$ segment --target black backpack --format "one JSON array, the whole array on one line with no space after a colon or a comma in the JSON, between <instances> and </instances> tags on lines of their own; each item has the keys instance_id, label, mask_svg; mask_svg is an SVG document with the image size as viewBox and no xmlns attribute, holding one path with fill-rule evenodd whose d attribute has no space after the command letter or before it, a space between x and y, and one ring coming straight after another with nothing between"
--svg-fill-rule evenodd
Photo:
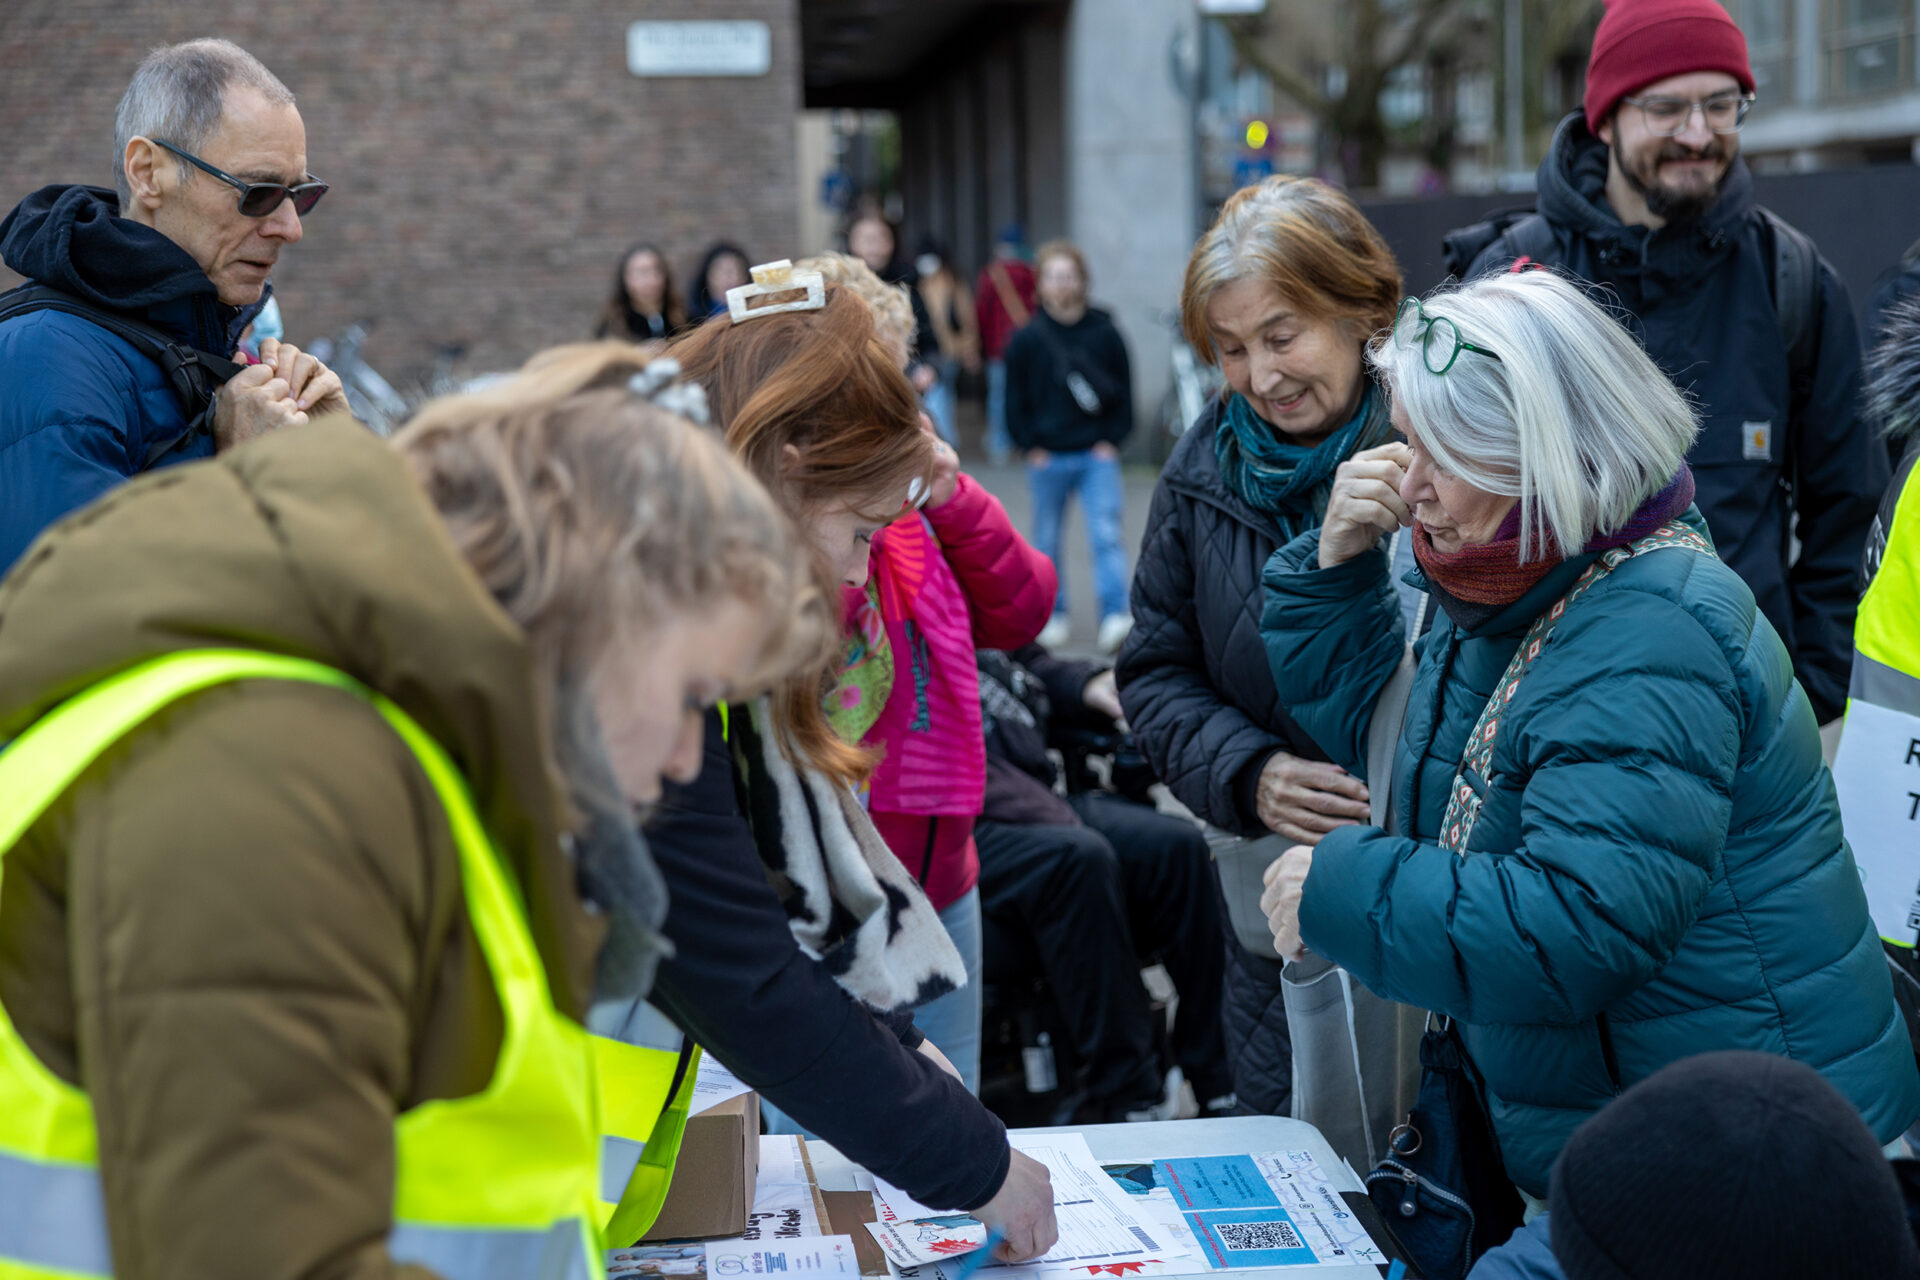
<instances>
[{"instance_id":1,"label":"black backpack","mask_svg":"<svg viewBox=\"0 0 1920 1280\"><path fill-rule=\"evenodd\" d=\"M126 341L161 368L182 409L188 427L178 436L152 444L141 464L141 471L153 468L164 457L203 434L211 434L215 395L219 388L246 365L183 344L139 317L97 306L51 286L29 283L0 295L0 323L31 312L53 310L81 317Z\"/></svg>"},{"instance_id":2,"label":"black backpack","mask_svg":"<svg viewBox=\"0 0 1920 1280\"><path fill-rule=\"evenodd\" d=\"M1762 206L1759 211L1772 261L1771 292L1797 398L1810 386L1814 371L1815 316L1820 302L1819 257L1812 239ZM1483 221L1451 233L1443 240L1443 260L1451 277L1464 278L1470 265L1504 236L1516 260L1523 258L1551 265L1557 260L1558 247L1551 225L1532 208L1500 211Z\"/></svg>"}]
</instances>

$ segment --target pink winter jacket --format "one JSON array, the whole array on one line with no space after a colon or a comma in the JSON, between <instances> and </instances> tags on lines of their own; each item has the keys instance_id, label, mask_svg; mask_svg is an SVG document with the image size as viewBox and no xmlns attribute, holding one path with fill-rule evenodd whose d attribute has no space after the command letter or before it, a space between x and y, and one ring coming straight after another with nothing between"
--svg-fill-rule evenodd
<instances>
[{"instance_id":1,"label":"pink winter jacket","mask_svg":"<svg viewBox=\"0 0 1920 1280\"><path fill-rule=\"evenodd\" d=\"M985 759L975 649L1015 649L1034 640L1051 615L1058 587L1055 566L1017 533L998 499L964 473L954 497L941 507L898 522L875 536L871 564L896 669L891 696L864 743L881 751L868 802L877 827L904 865L921 881L935 907L942 910L965 895L978 881L978 860L971 833L983 799Z\"/></svg>"}]
</instances>

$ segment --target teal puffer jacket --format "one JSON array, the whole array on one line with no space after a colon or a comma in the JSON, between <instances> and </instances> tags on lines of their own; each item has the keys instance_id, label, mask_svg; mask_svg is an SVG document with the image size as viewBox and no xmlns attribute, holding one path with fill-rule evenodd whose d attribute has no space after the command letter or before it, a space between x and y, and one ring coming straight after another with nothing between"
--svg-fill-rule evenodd
<instances>
[{"instance_id":1,"label":"teal puffer jacket","mask_svg":"<svg viewBox=\"0 0 1920 1280\"><path fill-rule=\"evenodd\" d=\"M1470 633L1442 614L1424 641L1394 770L1395 802L1406 839L1368 827L1342 827L1319 843L1301 903L1303 941L1381 995L1455 1017L1481 1077L1509 1176L1528 1193L1544 1197L1553 1161L1574 1129L1624 1089L1689 1054L1733 1048L1775 1052L1813 1065L1856 1104L1883 1143L1920 1117L1920 1080L1840 819L1812 713L1783 646L1742 581L1716 558L1676 547L1630 558L1571 607L1519 687L1500 729L1480 813L1463 858L1435 842L1465 741L1531 622L1566 591L1594 556L1564 562L1516 604ZM1364 737L1374 702L1404 643L1399 611L1378 551L1322 571L1316 530L1277 550L1265 570L1264 642L1282 700L1337 764L1364 772Z\"/></svg>"}]
</instances>

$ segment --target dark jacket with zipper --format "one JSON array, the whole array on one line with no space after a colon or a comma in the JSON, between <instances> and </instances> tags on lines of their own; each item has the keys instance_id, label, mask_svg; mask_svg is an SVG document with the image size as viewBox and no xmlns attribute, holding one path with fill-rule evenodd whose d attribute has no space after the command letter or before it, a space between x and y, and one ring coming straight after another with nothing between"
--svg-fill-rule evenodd
<instances>
[{"instance_id":1,"label":"dark jacket with zipper","mask_svg":"<svg viewBox=\"0 0 1920 1280\"><path fill-rule=\"evenodd\" d=\"M1269 759L1281 750L1313 761L1327 758L1283 705L1267 663L1259 631L1261 570L1282 539L1277 523L1229 491L1219 469L1214 438L1221 425L1221 402L1215 399L1177 445L1156 487L1132 587L1134 626L1117 657L1116 678L1129 725L1156 775L1195 816L1232 834L1255 837L1268 834L1255 811L1255 783ZM1286 1114L1291 1092L1291 1045L1284 1016L1277 958L1253 955L1229 939L1224 1008L1235 1090L1242 1105L1263 1113Z\"/></svg>"},{"instance_id":2,"label":"dark jacket with zipper","mask_svg":"<svg viewBox=\"0 0 1920 1280\"><path fill-rule=\"evenodd\" d=\"M1134 410L1130 364L1124 340L1106 311L1091 307L1073 325L1063 325L1042 308L1011 340L1006 350L1007 398L1006 414L1009 437L1022 449L1042 448L1055 453L1083 452L1100 443L1121 444L1132 430ZM1101 401L1098 413L1088 414L1072 396L1067 380L1070 371L1078 371Z\"/></svg>"},{"instance_id":3,"label":"dark jacket with zipper","mask_svg":"<svg viewBox=\"0 0 1920 1280\"><path fill-rule=\"evenodd\" d=\"M1744 584L1714 555L1667 547L1630 558L1571 605L1503 711L1487 778L1468 778L1483 800L1462 855L1437 844L1465 743L1529 627L1597 557L1585 554L1560 564L1516 602L1469 631L1442 613L1423 642L1393 771L1400 836L1357 825L1330 832L1317 847L1299 911L1304 942L1380 995L1455 1018L1480 1076L1508 1175L1527 1193L1545 1195L1554 1158L1576 1127L1622 1091L1683 1056L1730 1047L1777 1053L1813 1065L1858 1107L1882 1143L1900 1135L1920 1114L1920 1083L1804 692L1792 679L1786 653ZM1264 631L1272 669L1301 722L1347 768L1363 767L1366 730L1381 686L1400 657L1403 634L1385 557L1374 551L1321 570L1317 530L1288 543L1267 567Z\"/></svg>"},{"instance_id":4,"label":"dark jacket with zipper","mask_svg":"<svg viewBox=\"0 0 1920 1280\"><path fill-rule=\"evenodd\" d=\"M0 572L4 572L46 526L149 467L149 457L164 449L154 466L212 456L214 441L205 433L167 449L187 431L188 417L159 365L129 342L76 315L43 309L0 323ZM48 186L27 197L0 224L0 260L30 281L59 289L89 303L130 315L199 350L230 357L241 332L266 299L243 309L221 304L215 287L187 251L151 227L118 216L115 192L87 186Z\"/></svg>"},{"instance_id":5,"label":"dark jacket with zipper","mask_svg":"<svg viewBox=\"0 0 1920 1280\"><path fill-rule=\"evenodd\" d=\"M1749 584L1761 609L1784 642L1822 723L1844 710L1862 546L1889 473L1887 455L1860 412L1861 343L1845 284L1823 259L1818 264L1817 304L1810 318L1813 359L1804 379L1793 376L1773 297L1773 231L1754 200L1751 173L1736 157L1720 199L1699 219L1655 229L1623 224L1605 201L1608 150L1577 112L1562 122L1538 174L1538 208L1554 234L1547 264L1606 287L1621 319L1699 410L1704 427L1688 457L1698 488L1697 502L1723 559ZM1517 256L1511 232L1477 254L1468 276L1503 268ZM1796 520L1800 555L1789 561Z\"/></svg>"}]
</instances>

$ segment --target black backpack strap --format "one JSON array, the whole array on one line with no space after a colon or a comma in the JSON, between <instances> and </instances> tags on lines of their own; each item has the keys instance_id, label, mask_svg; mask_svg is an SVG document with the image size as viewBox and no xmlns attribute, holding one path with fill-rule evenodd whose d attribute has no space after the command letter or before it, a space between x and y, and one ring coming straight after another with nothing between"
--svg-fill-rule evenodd
<instances>
[{"instance_id":1,"label":"black backpack strap","mask_svg":"<svg viewBox=\"0 0 1920 1280\"><path fill-rule=\"evenodd\" d=\"M1450 233L1443 241L1443 261L1450 275L1457 279L1465 279L1472 265L1504 238L1515 259L1524 257L1534 261L1549 261L1557 248L1550 224L1533 208L1500 210L1483 221Z\"/></svg>"},{"instance_id":2,"label":"black backpack strap","mask_svg":"<svg viewBox=\"0 0 1920 1280\"><path fill-rule=\"evenodd\" d=\"M30 283L0 295L0 323L31 312L51 310L78 316L126 341L161 368L187 419L187 428L180 435L153 445L140 465L144 471L201 433L210 433L216 391L246 365L174 340L170 335L137 317L95 305L51 286Z\"/></svg>"},{"instance_id":3,"label":"black backpack strap","mask_svg":"<svg viewBox=\"0 0 1920 1280\"><path fill-rule=\"evenodd\" d=\"M1770 237L1772 297L1796 392L1811 384L1816 339L1815 322L1820 293L1820 263L1817 249L1809 237L1764 207L1758 210Z\"/></svg>"}]
</instances>

